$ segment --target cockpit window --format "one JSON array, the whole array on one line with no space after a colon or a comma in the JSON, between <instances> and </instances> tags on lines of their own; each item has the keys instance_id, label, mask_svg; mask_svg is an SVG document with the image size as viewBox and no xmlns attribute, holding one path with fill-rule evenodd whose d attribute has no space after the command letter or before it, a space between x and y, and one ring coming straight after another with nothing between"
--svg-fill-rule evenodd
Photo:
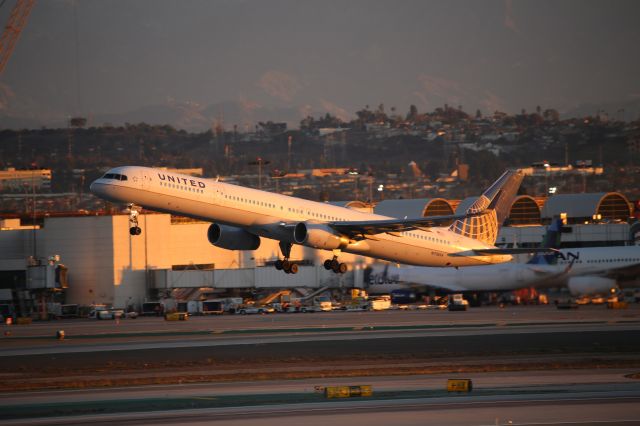
<instances>
[{"instance_id":1,"label":"cockpit window","mask_svg":"<svg viewBox=\"0 0 640 426\"><path fill-rule=\"evenodd\" d=\"M108 173L103 176L103 179L112 179L116 180L127 181L128 179L126 175L116 174L112 173Z\"/></svg>"}]
</instances>

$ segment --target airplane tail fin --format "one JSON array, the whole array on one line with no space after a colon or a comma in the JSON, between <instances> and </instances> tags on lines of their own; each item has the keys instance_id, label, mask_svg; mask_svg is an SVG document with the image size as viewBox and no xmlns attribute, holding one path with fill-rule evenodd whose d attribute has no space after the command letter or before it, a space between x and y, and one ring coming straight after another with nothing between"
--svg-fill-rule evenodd
<instances>
[{"instance_id":1,"label":"airplane tail fin","mask_svg":"<svg viewBox=\"0 0 640 426\"><path fill-rule=\"evenodd\" d=\"M540 247L559 250L561 246L561 234L565 229L563 226L563 221L558 217L554 217L544 236ZM557 263L557 253L540 253L533 256L528 263L533 264L553 264Z\"/></svg>"},{"instance_id":2,"label":"airplane tail fin","mask_svg":"<svg viewBox=\"0 0 640 426\"><path fill-rule=\"evenodd\" d=\"M563 230L563 221L559 217L555 217L552 221L547 230L542 242L542 247L547 248L559 249L561 245L561 234Z\"/></svg>"},{"instance_id":3,"label":"airplane tail fin","mask_svg":"<svg viewBox=\"0 0 640 426\"><path fill-rule=\"evenodd\" d=\"M508 170L497 180L467 209L466 214L471 215L464 219L456 220L449 228L450 231L471 238L476 239L491 245L495 244L499 229L507 217L521 183L524 176L519 170Z\"/></svg>"}]
</instances>

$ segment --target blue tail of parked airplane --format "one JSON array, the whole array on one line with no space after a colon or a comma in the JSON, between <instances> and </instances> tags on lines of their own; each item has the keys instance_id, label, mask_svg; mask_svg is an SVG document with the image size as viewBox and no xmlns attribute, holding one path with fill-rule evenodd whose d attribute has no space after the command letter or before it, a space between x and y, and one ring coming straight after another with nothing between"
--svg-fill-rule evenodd
<instances>
[{"instance_id":1,"label":"blue tail of parked airplane","mask_svg":"<svg viewBox=\"0 0 640 426\"><path fill-rule=\"evenodd\" d=\"M558 250L560 248L561 240L561 234L563 231L563 223L561 219L557 217L553 219L546 232L542 242L541 248L552 249ZM556 264L558 256L555 252L547 253L542 252L534 255L527 263L532 264Z\"/></svg>"}]
</instances>

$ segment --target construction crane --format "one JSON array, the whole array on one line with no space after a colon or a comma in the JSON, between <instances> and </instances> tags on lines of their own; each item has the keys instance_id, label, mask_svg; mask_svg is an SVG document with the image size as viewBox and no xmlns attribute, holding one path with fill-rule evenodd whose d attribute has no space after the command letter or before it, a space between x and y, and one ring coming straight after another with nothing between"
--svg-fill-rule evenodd
<instances>
[{"instance_id":1,"label":"construction crane","mask_svg":"<svg viewBox=\"0 0 640 426\"><path fill-rule=\"evenodd\" d=\"M7 63L15 47L17 41L25 25L35 3L35 0L18 0L12 11L7 24L0 39L0 74L1 76Z\"/></svg>"}]
</instances>

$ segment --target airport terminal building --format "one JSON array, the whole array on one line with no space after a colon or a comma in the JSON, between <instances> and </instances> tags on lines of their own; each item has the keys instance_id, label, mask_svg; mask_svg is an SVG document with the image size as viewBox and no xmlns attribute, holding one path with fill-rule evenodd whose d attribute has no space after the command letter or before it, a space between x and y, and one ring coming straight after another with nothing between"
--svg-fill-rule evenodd
<instances>
[{"instance_id":1,"label":"airport terminal building","mask_svg":"<svg viewBox=\"0 0 640 426\"><path fill-rule=\"evenodd\" d=\"M300 266L298 274L289 274L276 270L273 264L281 255L277 241L262 239L259 249L252 251L229 251L212 246L207 239L208 223L153 213L140 215L139 225L142 229L142 236L130 236L128 215L88 215L45 218L42 227L21 226L19 219L0 220L0 297L0 303L9 301L24 310L47 301L54 301L86 305L105 304L120 308L135 307L146 301L173 298L179 300L197 300L219 294L244 294L272 289L295 288L310 292L322 288L348 291L353 288L367 288L366 269L376 260L343 252L339 258L350 266L346 274L338 274L325 270L322 264L332 253L294 245L291 256ZM630 220L633 216L632 205L621 193L610 193L557 195L548 199L537 199L521 195L514 201L510 215L498 238L497 244L505 246L534 246L540 243L547 223L555 216L565 213L571 233L563 234L563 245L568 247L621 245L632 244L637 230ZM452 202L440 199L386 200L375 206L374 212L393 217L412 217L449 214L463 210L473 202L473 198ZM361 203L341 203L346 207L365 210L371 208Z\"/></svg>"}]
</instances>

